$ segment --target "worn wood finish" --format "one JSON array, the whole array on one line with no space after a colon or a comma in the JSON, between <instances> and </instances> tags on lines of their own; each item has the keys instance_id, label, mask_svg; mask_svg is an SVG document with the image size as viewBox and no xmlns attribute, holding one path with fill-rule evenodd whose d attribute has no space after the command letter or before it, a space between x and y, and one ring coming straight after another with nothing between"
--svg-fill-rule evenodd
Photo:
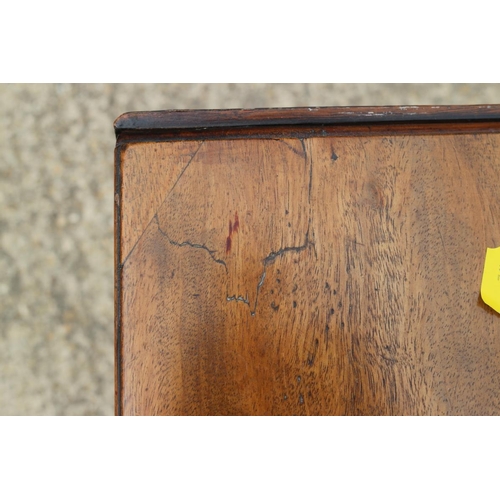
<instances>
[{"instance_id":1,"label":"worn wood finish","mask_svg":"<svg viewBox=\"0 0 500 500\"><path fill-rule=\"evenodd\" d=\"M115 122L115 130L119 133L126 131L151 131L179 129L218 129L232 127L310 125L386 123L447 122L457 122L500 121L500 105L479 105L477 106L402 106L358 107L320 107L298 108L250 109L208 110L176 110L145 112L132 112L121 115Z\"/></svg>"},{"instance_id":2,"label":"worn wood finish","mask_svg":"<svg viewBox=\"0 0 500 500\"><path fill-rule=\"evenodd\" d=\"M278 139L269 138L135 142L117 148L117 265L117 414L224 415L409 415L500 414L500 316L483 304L478 294L486 247L500 246L500 135L493 133L385 135L373 130L372 134Z\"/></svg>"}]
</instances>

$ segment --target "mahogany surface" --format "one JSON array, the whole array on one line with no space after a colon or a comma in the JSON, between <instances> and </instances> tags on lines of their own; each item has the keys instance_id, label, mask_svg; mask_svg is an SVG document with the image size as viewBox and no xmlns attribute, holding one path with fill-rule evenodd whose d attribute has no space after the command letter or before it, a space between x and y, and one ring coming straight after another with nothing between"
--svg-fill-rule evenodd
<instances>
[{"instance_id":1,"label":"mahogany surface","mask_svg":"<svg viewBox=\"0 0 500 500\"><path fill-rule=\"evenodd\" d=\"M178 123L173 112L127 114L117 120L115 217L116 261L116 414L129 415L500 415L500 316L484 304L479 295L486 248L500 246L500 107L440 107L384 108L389 123L372 117L381 108L322 108L314 113L306 109L186 112Z\"/></svg>"}]
</instances>

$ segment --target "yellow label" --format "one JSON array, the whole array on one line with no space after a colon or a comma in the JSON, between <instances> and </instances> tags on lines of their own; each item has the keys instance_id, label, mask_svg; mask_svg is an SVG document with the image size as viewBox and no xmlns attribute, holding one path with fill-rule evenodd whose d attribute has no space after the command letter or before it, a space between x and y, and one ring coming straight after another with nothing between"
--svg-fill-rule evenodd
<instances>
[{"instance_id":1,"label":"yellow label","mask_svg":"<svg viewBox=\"0 0 500 500\"><path fill-rule=\"evenodd\" d=\"M487 248L486 256L481 287L481 296L484 302L500 314L500 247L493 249Z\"/></svg>"}]
</instances>

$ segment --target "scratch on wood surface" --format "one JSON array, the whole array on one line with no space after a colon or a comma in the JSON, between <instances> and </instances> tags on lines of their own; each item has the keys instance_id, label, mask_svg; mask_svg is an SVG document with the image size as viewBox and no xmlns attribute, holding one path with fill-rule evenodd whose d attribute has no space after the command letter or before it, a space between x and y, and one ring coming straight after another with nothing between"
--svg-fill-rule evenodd
<instances>
[{"instance_id":1,"label":"scratch on wood surface","mask_svg":"<svg viewBox=\"0 0 500 500\"><path fill-rule=\"evenodd\" d=\"M193 160L196 156L201 147L204 143L206 141L202 141L199 146L193 154L190 159L182 170L174 183L172 187L167 194L165 198L160 205L155 213L159 213L158 212L178 183L187 169L189 167Z\"/></svg>"},{"instance_id":2,"label":"scratch on wood surface","mask_svg":"<svg viewBox=\"0 0 500 500\"><path fill-rule=\"evenodd\" d=\"M133 252L139 242L143 237L146 231L149 227L155 218L157 219L157 215L161 208L163 206L175 187L201 148L205 141L201 141L198 147L191 156L190 160L187 163L182 170L174 183L172 187L168 192L165 197L160 204L151 219L145 227L141 234L137 239L131 249L127 255L123 260L120 265L122 267L124 266L129 257Z\"/></svg>"},{"instance_id":3,"label":"scratch on wood surface","mask_svg":"<svg viewBox=\"0 0 500 500\"><path fill-rule=\"evenodd\" d=\"M301 151L295 148L286 141L287 140L281 139L273 139L283 144L289 149L299 156L303 158L305 158L305 150L303 151ZM303 146L302 139L299 139L302 144L302 148Z\"/></svg>"}]
</instances>

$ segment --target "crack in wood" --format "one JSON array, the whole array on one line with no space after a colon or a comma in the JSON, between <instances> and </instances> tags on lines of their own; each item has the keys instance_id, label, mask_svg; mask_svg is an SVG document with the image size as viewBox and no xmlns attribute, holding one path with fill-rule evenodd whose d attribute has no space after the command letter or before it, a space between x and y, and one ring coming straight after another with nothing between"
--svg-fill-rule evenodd
<instances>
[{"instance_id":1,"label":"crack in wood","mask_svg":"<svg viewBox=\"0 0 500 500\"><path fill-rule=\"evenodd\" d=\"M309 164L309 178L308 193L309 215L308 228L305 237L305 241L303 245L292 247L286 247L269 253L263 260L263 271L257 284L255 301L253 310L251 310L251 315L255 317L260 290L264 283L266 275L267 266L274 262L279 257L288 252L301 252L312 246L314 248L316 256L317 256L316 250L314 242L309 239L309 236L311 224L311 197L313 173L313 163L308 157L304 139L299 139L303 149L303 155L299 155L304 157L306 169ZM250 303L246 302L249 307L250 307Z\"/></svg>"},{"instance_id":2,"label":"crack in wood","mask_svg":"<svg viewBox=\"0 0 500 500\"><path fill-rule=\"evenodd\" d=\"M228 302L233 301L239 301L249 305L248 295L247 293L245 297L244 297L240 295L236 296L236 295L231 296L227 296L226 299Z\"/></svg>"},{"instance_id":3,"label":"crack in wood","mask_svg":"<svg viewBox=\"0 0 500 500\"><path fill-rule=\"evenodd\" d=\"M193 243L189 241L178 242L171 239L167 233L161 227L157 215L155 215L154 218L158 227L159 232L167 239L169 243L175 246L182 247L189 247L197 249L203 249L209 254L213 261L219 264L224 266L226 270L226 274L228 272L226 263L223 259L218 259L215 257L216 251L209 248L203 244Z\"/></svg>"},{"instance_id":4,"label":"crack in wood","mask_svg":"<svg viewBox=\"0 0 500 500\"><path fill-rule=\"evenodd\" d=\"M315 250L315 245L313 241L309 240L309 226L306 235L305 242L303 245L295 247L286 247L270 253L263 259L264 268L257 286L256 293L256 297L253 311L251 311L251 315L255 316L256 311L258 303L258 298L260 290L264 282L266 275L267 266L275 261L279 257L289 252L294 252L299 253L303 251L312 246Z\"/></svg>"}]
</instances>

